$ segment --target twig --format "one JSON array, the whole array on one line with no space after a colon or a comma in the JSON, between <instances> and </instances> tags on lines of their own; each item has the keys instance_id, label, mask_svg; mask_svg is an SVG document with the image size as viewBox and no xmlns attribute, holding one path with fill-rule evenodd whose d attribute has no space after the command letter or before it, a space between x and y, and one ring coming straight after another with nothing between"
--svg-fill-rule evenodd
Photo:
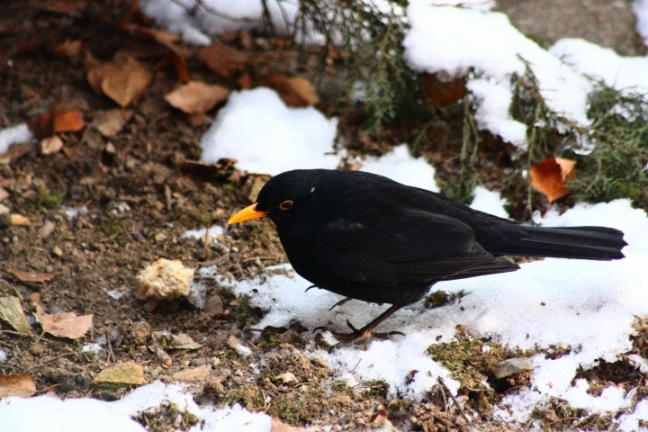
<instances>
[{"instance_id":1,"label":"twig","mask_svg":"<svg viewBox=\"0 0 648 432\"><path fill-rule=\"evenodd\" d=\"M459 411L459 412L466 422L469 424L471 423L456 399L451 392L444 382L442 377L438 376L437 379L438 383L446 390L451 399L452 400Z\"/></svg>"}]
</instances>

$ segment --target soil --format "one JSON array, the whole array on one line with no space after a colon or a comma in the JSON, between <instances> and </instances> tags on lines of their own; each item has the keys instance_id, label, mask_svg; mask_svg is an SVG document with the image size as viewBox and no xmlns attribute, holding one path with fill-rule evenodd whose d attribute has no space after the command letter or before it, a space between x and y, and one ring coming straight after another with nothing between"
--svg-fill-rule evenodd
<instances>
[{"instance_id":1,"label":"soil","mask_svg":"<svg viewBox=\"0 0 648 432\"><path fill-rule=\"evenodd\" d=\"M199 309L181 298L152 305L136 298L137 273L160 257L182 261L185 266L196 269L218 264L218 275L232 279L250 278L263 272L265 267L286 261L271 222L259 221L231 228L219 240L229 252L183 236L186 230L225 224L232 212L249 204L248 197L257 177L238 171L226 161L208 168L186 163L200 159L199 141L209 124L191 126L186 115L168 105L162 97L179 84L172 63L166 55L156 54L157 45L119 27L129 12L129 5L119 0L86 3L4 2L0 25L0 128L31 120L57 106L80 109L88 124L117 104L105 96L96 94L87 82L82 55L61 59L52 50L67 39L82 40L84 50L106 62L118 51L133 53L154 74L151 86L128 110L133 114L120 132L108 139L90 125L78 132L59 134L64 144L62 152L40 155L36 145L29 145L9 163L0 166L0 186L10 194L1 203L29 219L29 225L0 228L0 296L16 296L29 317L36 301L49 313L94 314L94 327L82 340L52 337L32 322L32 334L19 334L6 326L0 327L0 347L9 358L0 364L0 375L29 373L35 379L38 394L52 392L61 397L90 396L110 400L124 396L133 386L99 387L92 383L99 372L115 364L130 361L143 366L145 381L177 382L179 372L208 370L207 374L194 379L197 400L223 406L239 402L251 410L267 412L292 425L337 425L343 430L367 429L387 419L401 430L445 431L494 428L492 420L483 412L468 423L464 414L450 399L442 383L430 390L430 396L419 405L397 398L387 400L384 382L367 382L353 388L333 380L333 372L322 359L310 359L299 351L313 335L299 324L287 329L270 329L254 342L252 329L263 312L250 307L245 298L238 298L213 278L202 278L210 308ZM340 78L324 50L300 51L281 40L241 33L227 39L234 46L260 55L244 67L254 83L269 73L312 77L327 74L319 83L321 95ZM482 180L491 187L501 186L510 153L494 137L486 137L482 151L489 153ZM436 139L420 150L436 165L440 177L454 169L450 155L456 155L461 143L445 133L435 133ZM238 90L237 76L222 79L192 56L186 62L192 78ZM615 364L582 372L581 377L600 383L623 383L618 375L628 368ZM176 414L171 406L166 411L138 418L150 430L176 430ZM353 147L355 152L381 154L408 134L398 130L379 143L368 140ZM573 427L572 411L560 418L561 409L549 407L543 415L550 429ZM183 332L202 345L199 349L172 349L161 332L177 335ZM14 270L55 275L49 282L29 282L12 274ZM344 114L346 127L360 129L352 113L336 113L329 100L317 106L327 114ZM100 353L82 352L81 347L103 336L109 341ZM245 339L252 352L249 358L240 357L235 348L237 339ZM645 325L637 337L639 355L644 354ZM88 208L69 218L65 209ZM505 386L489 403L493 403L512 386ZM50 233L42 231L47 222L54 225ZM265 365L258 375L251 364ZM190 427L193 419L186 418L181 427ZM196 54L196 47L182 46L184 50ZM513 199L514 208L522 209L525 205ZM633 376L633 386L646 382ZM482 365L484 376L493 365ZM108 292L124 294L118 300ZM207 114L216 116L218 106ZM442 123L434 132L448 128Z\"/></svg>"}]
</instances>

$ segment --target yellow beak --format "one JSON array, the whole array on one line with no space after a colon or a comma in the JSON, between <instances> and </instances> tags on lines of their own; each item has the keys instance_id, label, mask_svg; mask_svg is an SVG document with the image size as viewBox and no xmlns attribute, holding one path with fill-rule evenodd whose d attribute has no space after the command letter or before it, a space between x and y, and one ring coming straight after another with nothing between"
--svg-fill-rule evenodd
<instances>
[{"instance_id":1,"label":"yellow beak","mask_svg":"<svg viewBox=\"0 0 648 432\"><path fill-rule=\"evenodd\" d=\"M267 215L267 212L257 211L256 208L256 203L255 203L241 210L232 216L228 221L228 225L233 224L239 223L245 221L263 217Z\"/></svg>"}]
</instances>

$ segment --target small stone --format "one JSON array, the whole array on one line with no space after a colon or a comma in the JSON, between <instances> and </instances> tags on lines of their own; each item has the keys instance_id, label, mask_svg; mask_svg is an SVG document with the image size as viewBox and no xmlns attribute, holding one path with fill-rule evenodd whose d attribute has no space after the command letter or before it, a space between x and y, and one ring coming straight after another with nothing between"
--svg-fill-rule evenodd
<instances>
[{"instance_id":1,"label":"small stone","mask_svg":"<svg viewBox=\"0 0 648 432\"><path fill-rule=\"evenodd\" d=\"M495 373L496 379L501 379L509 377L518 374L522 372L533 371L533 364L531 359L523 357L524 358L513 358L502 361L498 363Z\"/></svg>"},{"instance_id":2,"label":"small stone","mask_svg":"<svg viewBox=\"0 0 648 432\"><path fill-rule=\"evenodd\" d=\"M155 235L154 240L159 243L164 242L167 238L167 236L162 232L160 232Z\"/></svg>"},{"instance_id":3,"label":"small stone","mask_svg":"<svg viewBox=\"0 0 648 432\"><path fill-rule=\"evenodd\" d=\"M60 307L56 305L53 305L48 308L49 315L50 314L60 314L64 313L64 310Z\"/></svg>"},{"instance_id":4,"label":"small stone","mask_svg":"<svg viewBox=\"0 0 648 432\"><path fill-rule=\"evenodd\" d=\"M201 381L205 379L209 376L210 370L209 366L203 365L198 367L181 371L174 374L173 377L175 380L182 381L189 381L194 382Z\"/></svg>"},{"instance_id":5,"label":"small stone","mask_svg":"<svg viewBox=\"0 0 648 432\"><path fill-rule=\"evenodd\" d=\"M207 360L203 357L198 357L200 358L193 359L189 364L189 366L194 367L202 366L207 364Z\"/></svg>"},{"instance_id":6,"label":"small stone","mask_svg":"<svg viewBox=\"0 0 648 432\"><path fill-rule=\"evenodd\" d=\"M209 316L221 316L224 311L224 306L223 301L221 297L217 295L213 295L207 300L206 305L203 312Z\"/></svg>"},{"instance_id":7,"label":"small stone","mask_svg":"<svg viewBox=\"0 0 648 432\"><path fill-rule=\"evenodd\" d=\"M286 372L281 374L276 377L277 379L282 381L282 383L287 384L294 383L298 382L298 381L294 374L290 372Z\"/></svg>"},{"instance_id":8,"label":"small stone","mask_svg":"<svg viewBox=\"0 0 648 432\"><path fill-rule=\"evenodd\" d=\"M132 362L124 362L103 370L98 374L92 382L93 385L99 386L122 387L132 385L141 385L145 383L144 374L142 366Z\"/></svg>"},{"instance_id":9,"label":"small stone","mask_svg":"<svg viewBox=\"0 0 648 432\"><path fill-rule=\"evenodd\" d=\"M58 246L54 246L52 249L52 255L56 256L57 257L61 257L63 256L63 252L61 248Z\"/></svg>"},{"instance_id":10,"label":"small stone","mask_svg":"<svg viewBox=\"0 0 648 432\"><path fill-rule=\"evenodd\" d=\"M162 349L162 348L158 347L154 349L154 353L159 362L161 363L162 367L167 368L171 366L173 362L171 357Z\"/></svg>"},{"instance_id":11,"label":"small stone","mask_svg":"<svg viewBox=\"0 0 648 432\"><path fill-rule=\"evenodd\" d=\"M129 340L134 344L138 346L145 345L148 343L149 338L151 335L151 327L148 323L144 322L135 322L130 326L129 333Z\"/></svg>"},{"instance_id":12,"label":"small stone","mask_svg":"<svg viewBox=\"0 0 648 432\"><path fill-rule=\"evenodd\" d=\"M51 235L55 228L55 224L54 223L50 221L46 221L40 228L37 233L43 238L47 238L50 234Z\"/></svg>"}]
</instances>

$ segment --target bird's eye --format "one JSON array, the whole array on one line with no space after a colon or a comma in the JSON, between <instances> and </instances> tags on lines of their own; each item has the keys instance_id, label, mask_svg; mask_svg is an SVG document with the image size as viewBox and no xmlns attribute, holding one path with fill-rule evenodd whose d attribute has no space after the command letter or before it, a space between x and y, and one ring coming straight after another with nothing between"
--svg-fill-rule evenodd
<instances>
[{"instance_id":1,"label":"bird's eye","mask_svg":"<svg viewBox=\"0 0 648 432\"><path fill-rule=\"evenodd\" d=\"M284 200L279 206L282 210L286 211L292 208L293 204L293 201L291 200Z\"/></svg>"}]
</instances>

